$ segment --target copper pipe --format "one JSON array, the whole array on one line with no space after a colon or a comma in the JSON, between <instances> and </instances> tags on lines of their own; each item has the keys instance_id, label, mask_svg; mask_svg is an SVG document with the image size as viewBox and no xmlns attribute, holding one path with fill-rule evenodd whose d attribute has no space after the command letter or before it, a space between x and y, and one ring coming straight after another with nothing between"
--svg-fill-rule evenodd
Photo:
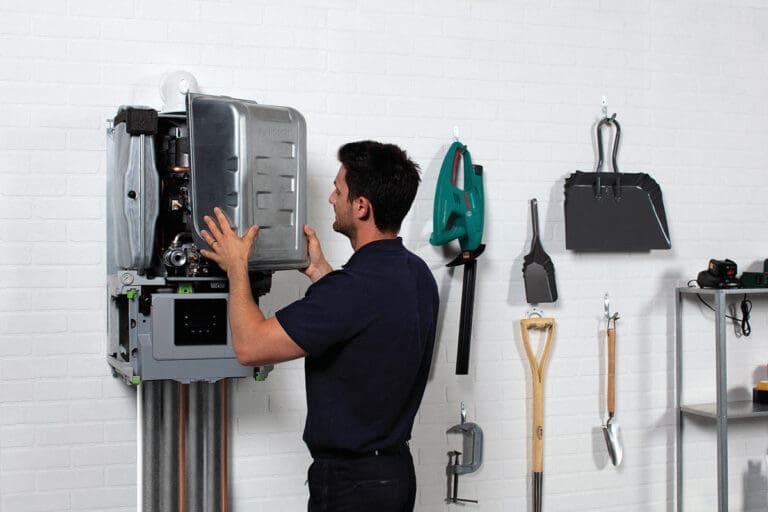
<instances>
[{"instance_id":1,"label":"copper pipe","mask_svg":"<svg viewBox=\"0 0 768 512\"><path fill-rule=\"evenodd\" d=\"M227 512L228 508L228 455L227 451L228 441L228 406L227 379L222 379L221 392L221 456L221 512Z\"/></svg>"},{"instance_id":2,"label":"copper pipe","mask_svg":"<svg viewBox=\"0 0 768 512\"><path fill-rule=\"evenodd\" d=\"M187 511L192 512L202 512L207 509L204 501L205 490L207 483L204 472L204 464L206 460L205 449L205 434L207 430L205 422L205 416L209 415L208 411L207 398L204 387L207 383L201 382L194 382L188 385L187 407L188 411L187 428L189 458L186 469L190 485L187 491Z\"/></svg>"},{"instance_id":3,"label":"copper pipe","mask_svg":"<svg viewBox=\"0 0 768 512\"><path fill-rule=\"evenodd\" d=\"M179 430L178 434L179 452L179 512L186 512L186 491L185 487L186 479L186 474L185 470L186 462L186 429L187 403L188 385L179 383Z\"/></svg>"},{"instance_id":4,"label":"copper pipe","mask_svg":"<svg viewBox=\"0 0 768 512\"><path fill-rule=\"evenodd\" d=\"M169 170L173 173L187 173L190 171L190 167L186 166L172 166Z\"/></svg>"}]
</instances>

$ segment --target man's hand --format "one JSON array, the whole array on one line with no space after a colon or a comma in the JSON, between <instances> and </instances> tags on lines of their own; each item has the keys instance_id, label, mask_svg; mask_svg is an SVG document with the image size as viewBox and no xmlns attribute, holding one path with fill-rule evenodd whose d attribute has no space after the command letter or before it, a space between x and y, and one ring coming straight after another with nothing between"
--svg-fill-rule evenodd
<instances>
[{"instance_id":1,"label":"man's hand","mask_svg":"<svg viewBox=\"0 0 768 512\"><path fill-rule=\"evenodd\" d=\"M247 266L250 252L259 229L257 225L251 226L243 237L237 236L231 227L228 220L221 209L217 207L214 210L215 220L208 215L203 218L209 230L201 230L201 237L208 243L212 250L201 249L201 254L207 258L215 262L226 272L233 268Z\"/></svg>"},{"instance_id":2,"label":"man's hand","mask_svg":"<svg viewBox=\"0 0 768 512\"><path fill-rule=\"evenodd\" d=\"M332 268L325 258L318 238L315 232L312 228L305 224L304 229L308 244L309 266L301 271L308 276L313 283L332 271Z\"/></svg>"},{"instance_id":3,"label":"man's hand","mask_svg":"<svg viewBox=\"0 0 768 512\"><path fill-rule=\"evenodd\" d=\"M285 331L275 317L265 318L253 296L248 275L248 258L259 229L256 225L250 227L243 237L237 236L221 209L214 208L215 219L208 216L203 217L208 229L201 231L201 235L213 250L201 250L202 255L216 262L227 274L229 285L228 317L232 341L232 347L239 362L244 365L261 366L294 359L308 355L292 339Z\"/></svg>"}]
</instances>

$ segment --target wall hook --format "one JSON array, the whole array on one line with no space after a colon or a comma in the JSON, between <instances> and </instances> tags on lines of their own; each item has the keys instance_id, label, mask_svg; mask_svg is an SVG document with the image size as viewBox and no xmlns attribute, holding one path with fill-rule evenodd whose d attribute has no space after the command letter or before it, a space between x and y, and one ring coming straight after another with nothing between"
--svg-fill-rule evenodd
<instances>
[{"instance_id":1,"label":"wall hook","mask_svg":"<svg viewBox=\"0 0 768 512\"><path fill-rule=\"evenodd\" d=\"M526 318L531 318L535 316L540 318L544 318L543 310L539 308L533 307L526 312Z\"/></svg>"},{"instance_id":2,"label":"wall hook","mask_svg":"<svg viewBox=\"0 0 768 512\"><path fill-rule=\"evenodd\" d=\"M620 319L618 311L611 315L610 310L610 305L609 294L606 292L604 296L604 302L605 318L610 325L610 321L613 321L615 326L616 320Z\"/></svg>"}]
</instances>

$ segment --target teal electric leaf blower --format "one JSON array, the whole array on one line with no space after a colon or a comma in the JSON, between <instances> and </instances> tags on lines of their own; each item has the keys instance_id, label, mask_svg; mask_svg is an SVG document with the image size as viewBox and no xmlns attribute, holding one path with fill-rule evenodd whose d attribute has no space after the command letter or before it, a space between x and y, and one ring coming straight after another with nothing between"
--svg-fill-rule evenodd
<instances>
[{"instance_id":1,"label":"teal electric leaf blower","mask_svg":"<svg viewBox=\"0 0 768 512\"><path fill-rule=\"evenodd\" d=\"M484 215L483 168L479 165L473 165L470 153L466 146L457 141L450 146L443 161L437 183L435 198L433 220L433 232L430 238L430 243L437 246L447 244L457 238L462 252L446 266L452 267L464 264L463 281L456 374L465 376L468 372L476 270L476 259L483 252L485 247L482 243ZM463 159L463 190L457 186L459 166Z\"/></svg>"}]
</instances>

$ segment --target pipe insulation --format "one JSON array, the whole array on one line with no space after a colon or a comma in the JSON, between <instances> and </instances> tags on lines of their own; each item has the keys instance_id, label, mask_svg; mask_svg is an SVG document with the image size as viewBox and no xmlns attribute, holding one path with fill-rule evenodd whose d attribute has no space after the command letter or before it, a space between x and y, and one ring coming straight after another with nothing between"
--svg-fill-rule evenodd
<instances>
[{"instance_id":1,"label":"pipe insulation","mask_svg":"<svg viewBox=\"0 0 768 512\"><path fill-rule=\"evenodd\" d=\"M177 482L179 487L178 497L179 503L179 512L186 512L186 436L188 409L187 406L188 394L188 384L178 384L179 392L178 429L179 470Z\"/></svg>"},{"instance_id":2,"label":"pipe insulation","mask_svg":"<svg viewBox=\"0 0 768 512\"><path fill-rule=\"evenodd\" d=\"M221 471L220 450L222 433L220 417L221 413L221 381L206 386L206 434L205 438L206 444L205 451L206 459L205 484L206 494L205 499L206 507L205 512L221 512Z\"/></svg>"},{"instance_id":3,"label":"pipe insulation","mask_svg":"<svg viewBox=\"0 0 768 512\"><path fill-rule=\"evenodd\" d=\"M141 384L137 385L136 401L136 431L137 446L136 481L137 496L136 505L137 512L144 512L143 501L143 427L143 388Z\"/></svg>"},{"instance_id":4,"label":"pipe insulation","mask_svg":"<svg viewBox=\"0 0 768 512\"><path fill-rule=\"evenodd\" d=\"M142 395L141 399L143 412L141 420L142 440L142 459L141 467L142 479L140 483L142 487L142 498L141 507L144 512L162 512L159 506L160 479L159 462L159 437L161 416L160 412L161 398L161 382L153 381L144 381L140 386L139 391Z\"/></svg>"},{"instance_id":5,"label":"pipe insulation","mask_svg":"<svg viewBox=\"0 0 768 512\"><path fill-rule=\"evenodd\" d=\"M178 493L179 455L178 446L179 402L178 383L171 380L165 380L160 382L162 387L162 416L160 434L160 476L162 483L160 490L160 511L179 511Z\"/></svg>"},{"instance_id":6,"label":"pipe insulation","mask_svg":"<svg viewBox=\"0 0 768 512\"><path fill-rule=\"evenodd\" d=\"M228 465L229 461L228 454L228 440L229 418L229 392L228 379L223 379L220 383L221 411L220 419L221 431L220 454L219 458L221 466L221 477L220 481L221 497L221 512L228 512Z\"/></svg>"},{"instance_id":7,"label":"pipe insulation","mask_svg":"<svg viewBox=\"0 0 768 512\"><path fill-rule=\"evenodd\" d=\"M138 509L142 512L228 512L228 388L226 379L215 383L197 382L186 385L170 380L160 381L144 381L138 386L137 407L137 477L139 484L137 488Z\"/></svg>"},{"instance_id":8,"label":"pipe insulation","mask_svg":"<svg viewBox=\"0 0 768 512\"><path fill-rule=\"evenodd\" d=\"M204 405L205 401L203 392L205 383L197 382L189 384L188 409L188 421L186 466L187 512L204 512L203 501L203 465Z\"/></svg>"}]
</instances>

